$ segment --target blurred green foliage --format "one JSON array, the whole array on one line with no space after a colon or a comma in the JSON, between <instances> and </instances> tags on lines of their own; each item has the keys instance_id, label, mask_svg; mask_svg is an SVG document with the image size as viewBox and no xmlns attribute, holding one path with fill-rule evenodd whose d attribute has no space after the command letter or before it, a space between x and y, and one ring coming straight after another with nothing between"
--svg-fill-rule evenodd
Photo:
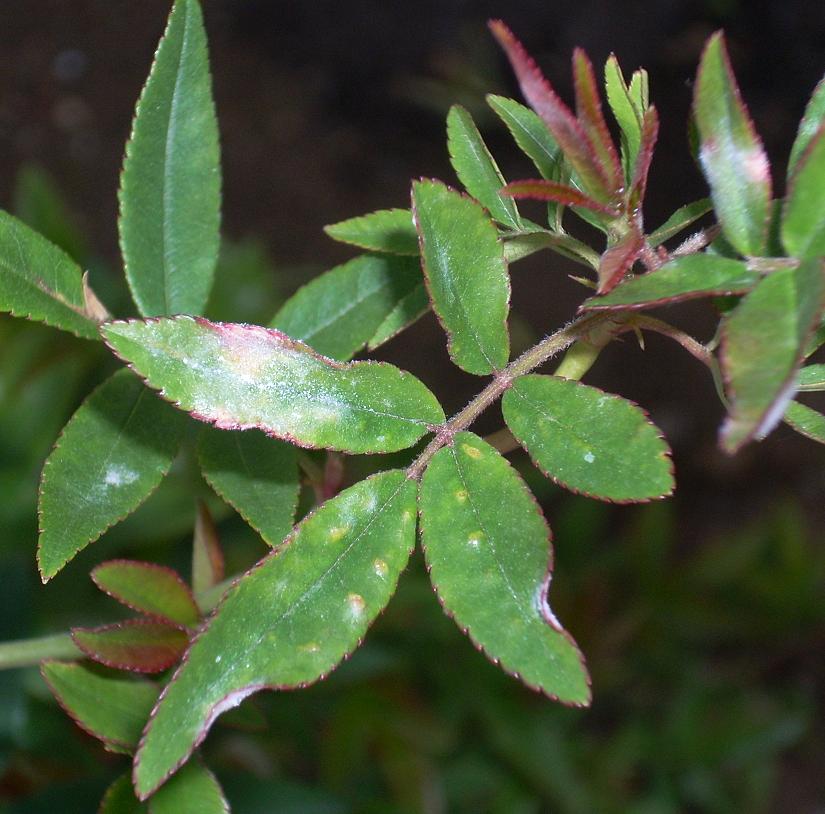
<instances>
[{"instance_id":1,"label":"blurred green foliage","mask_svg":"<svg viewBox=\"0 0 825 814\"><path fill-rule=\"evenodd\" d=\"M559 615L588 655L597 700L592 710L566 710L529 691L488 663L438 610L419 555L402 579L398 593L362 648L326 681L299 693L265 693L249 701L210 737L205 750L238 814L417 814L474 814L743 812L808 811L825 798L820 769L825 759L825 728L822 711L825 554L795 504L768 506L750 526L702 540L682 540L678 518L694 510L687 492L670 502L622 509L562 494L530 468L525 456L514 458L540 497L553 505L558 581L550 596ZM58 631L71 625L113 622L119 612L114 602L96 592L87 576L90 564L118 555L165 562L187 573L194 500L206 497L218 522L230 574L246 567L266 551L260 540L202 484L192 488L192 463L183 455L156 495L48 586L40 586L35 570L36 494L40 467L62 425L87 391L115 368L102 348L39 326L0 316L0 641ZM93 812L106 786L127 768L127 758L107 754L57 707L35 670L0 672L0 813ZM210 317L236 321L263 322L279 305L279 280L262 245L250 240L224 245ZM15 198L17 213L93 271L95 287L111 307L127 302L116 275L91 254L62 197L44 172L33 168L22 173Z\"/></svg>"}]
</instances>

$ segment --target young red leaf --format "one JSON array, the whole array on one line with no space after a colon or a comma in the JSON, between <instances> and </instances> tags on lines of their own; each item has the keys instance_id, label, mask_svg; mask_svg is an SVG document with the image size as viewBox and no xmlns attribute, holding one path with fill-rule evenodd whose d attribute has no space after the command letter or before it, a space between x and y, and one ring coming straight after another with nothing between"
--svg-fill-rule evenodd
<instances>
[{"instance_id":1,"label":"young red leaf","mask_svg":"<svg viewBox=\"0 0 825 814\"><path fill-rule=\"evenodd\" d=\"M611 191L616 192L623 186L623 176L617 152L603 114L598 88L592 64L583 48L575 48L572 60L577 113L579 121L592 143L602 170L608 181Z\"/></svg>"},{"instance_id":2,"label":"young red leaf","mask_svg":"<svg viewBox=\"0 0 825 814\"><path fill-rule=\"evenodd\" d=\"M629 204L628 208L632 212L640 208L643 202L645 195L649 171L655 145L658 137L659 123L658 115L655 107L649 107L644 115L639 148L633 171L628 199Z\"/></svg>"},{"instance_id":3,"label":"young red leaf","mask_svg":"<svg viewBox=\"0 0 825 814\"><path fill-rule=\"evenodd\" d=\"M199 613L190 589L173 569L151 563L125 560L112 560L99 565L91 572L91 576L98 588L133 610L173 624L189 627L197 625Z\"/></svg>"},{"instance_id":4,"label":"young red leaf","mask_svg":"<svg viewBox=\"0 0 825 814\"><path fill-rule=\"evenodd\" d=\"M156 673L164 671L176 663L182 655L188 643L188 635L177 627L168 624L146 620L129 620L124 622L93 628L72 628L72 638L77 646L91 659L112 668L140 673Z\"/></svg>"},{"instance_id":5,"label":"young red leaf","mask_svg":"<svg viewBox=\"0 0 825 814\"><path fill-rule=\"evenodd\" d=\"M494 20L489 23L490 30L507 55L519 82L523 94L527 101L545 122L561 148L566 158L578 174L587 192L600 202L608 202L615 191L599 162L595 149L583 127L570 110L561 100L522 45L502 21Z\"/></svg>"},{"instance_id":6,"label":"young red leaf","mask_svg":"<svg viewBox=\"0 0 825 814\"><path fill-rule=\"evenodd\" d=\"M699 66L694 95L694 114L700 142L700 161L711 190L715 211L727 239L742 255L761 255L765 249L771 193L770 167L767 156L740 95L721 32L717 32L707 43Z\"/></svg>"},{"instance_id":7,"label":"young red leaf","mask_svg":"<svg viewBox=\"0 0 825 814\"><path fill-rule=\"evenodd\" d=\"M627 272L638 258L644 246L644 238L638 230L632 229L617 244L609 248L602 254L598 272L598 293L605 294L609 292L619 284Z\"/></svg>"},{"instance_id":8,"label":"young red leaf","mask_svg":"<svg viewBox=\"0 0 825 814\"><path fill-rule=\"evenodd\" d=\"M537 179L527 179L508 183L501 192L514 198L553 201L559 202L566 206L579 206L614 218L619 216L618 211L589 197L575 188L553 181Z\"/></svg>"}]
</instances>

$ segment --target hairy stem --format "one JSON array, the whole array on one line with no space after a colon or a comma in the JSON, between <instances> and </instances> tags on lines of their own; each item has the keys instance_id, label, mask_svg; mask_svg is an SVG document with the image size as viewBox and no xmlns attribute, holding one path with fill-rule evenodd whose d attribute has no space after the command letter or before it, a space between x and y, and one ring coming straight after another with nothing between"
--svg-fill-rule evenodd
<instances>
[{"instance_id":1,"label":"hairy stem","mask_svg":"<svg viewBox=\"0 0 825 814\"><path fill-rule=\"evenodd\" d=\"M8 669L35 666L45 659L76 659L83 658L84 654L76 646L68 633L64 633L36 638L0 643L0 669Z\"/></svg>"},{"instance_id":2,"label":"hairy stem","mask_svg":"<svg viewBox=\"0 0 825 814\"><path fill-rule=\"evenodd\" d=\"M577 319L528 350L502 370L496 373L492 381L455 416L439 427L434 438L407 470L407 477L414 479L419 479L430 460L440 448L451 441L454 435L470 426L484 411L501 397L515 378L526 374L570 346L579 338L590 335L598 328L617 323L621 318L608 314L590 314Z\"/></svg>"}]
</instances>

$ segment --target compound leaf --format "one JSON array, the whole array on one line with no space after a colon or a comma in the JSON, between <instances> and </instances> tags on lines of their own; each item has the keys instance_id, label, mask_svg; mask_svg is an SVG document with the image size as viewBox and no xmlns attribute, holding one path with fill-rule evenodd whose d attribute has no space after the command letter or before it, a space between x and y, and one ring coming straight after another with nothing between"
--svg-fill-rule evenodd
<instances>
[{"instance_id":1,"label":"compound leaf","mask_svg":"<svg viewBox=\"0 0 825 814\"><path fill-rule=\"evenodd\" d=\"M99 589L133 610L172 624L191 627L198 623L199 612L190 589L177 573L170 568L152 563L120 559L108 561L96 566L91 573L92 579Z\"/></svg>"},{"instance_id":2,"label":"compound leaf","mask_svg":"<svg viewBox=\"0 0 825 814\"><path fill-rule=\"evenodd\" d=\"M270 546L279 546L292 527L298 500L299 484L295 451L292 446L254 431L244 432L228 432L207 427L201 437L199 445L199 458L203 474L210 486L256 530Z\"/></svg>"},{"instance_id":3,"label":"compound leaf","mask_svg":"<svg viewBox=\"0 0 825 814\"><path fill-rule=\"evenodd\" d=\"M825 299L825 284L821 259L805 260L797 269L789 268L773 272L759 283L724 320L722 326L722 362L728 386L731 403L730 411L721 431L722 447L732 454L749 440L764 438L781 419L796 389L796 373L810 335L819 323Z\"/></svg>"},{"instance_id":4,"label":"compound leaf","mask_svg":"<svg viewBox=\"0 0 825 814\"><path fill-rule=\"evenodd\" d=\"M448 149L452 165L459 179L467 191L485 207L496 221L513 229L520 229L522 225L521 218L513 200L500 194L500 190L506 183L496 163L483 140L469 112L459 105L452 105L447 118Z\"/></svg>"},{"instance_id":5,"label":"compound leaf","mask_svg":"<svg viewBox=\"0 0 825 814\"><path fill-rule=\"evenodd\" d=\"M436 452L421 480L420 505L423 543L432 581L446 610L491 659L532 687L566 703L585 706L590 700L589 680L580 652L551 611L547 601L552 557L549 529L535 501L519 475L496 450L471 433L463 432L455 436L453 444Z\"/></svg>"},{"instance_id":6,"label":"compound leaf","mask_svg":"<svg viewBox=\"0 0 825 814\"><path fill-rule=\"evenodd\" d=\"M517 378L503 398L502 409L506 424L540 469L565 488L603 500L623 503L644 501L669 495L674 487L670 450L657 429L638 406L627 400L572 380L534 374Z\"/></svg>"},{"instance_id":7,"label":"compound leaf","mask_svg":"<svg viewBox=\"0 0 825 814\"><path fill-rule=\"evenodd\" d=\"M760 281L760 275L747 269L745 263L715 255L705 254L693 254L672 260L655 271L636 276L620 284L609 293L586 300L581 306L582 310L641 309L702 297L736 294L748 291Z\"/></svg>"},{"instance_id":8,"label":"compound leaf","mask_svg":"<svg viewBox=\"0 0 825 814\"><path fill-rule=\"evenodd\" d=\"M77 627L72 630L72 638L76 645L91 659L111 668L141 673L157 673L166 670L178 661L188 644L188 635L179 628L165 623L146 620L128 620L123 622L90 629Z\"/></svg>"},{"instance_id":9,"label":"compound leaf","mask_svg":"<svg viewBox=\"0 0 825 814\"><path fill-rule=\"evenodd\" d=\"M761 255L765 249L771 193L770 169L767 156L743 102L730 64L722 33L718 32L707 43L699 66L694 95L694 113L700 141L700 161L710 187L715 211L727 239L742 255Z\"/></svg>"},{"instance_id":10,"label":"compound leaf","mask_svg":"<svg viewBox=\"0 0 825 814\"><path fill-rule=\"evenodd\" d=\"M60 705L82 730L103 742L108 750L129 754L137 745L140 734L158 697L158 686L152 682L112 676L81 664L47 661L41 665L41 674Z\"/></svg>"},{"instance_id":11,"label":"compound leaf","mask_svg":"<svg viewBox=\"0 0 825 814\"><path fill-rule=\"evenodd\" d=\"M787 252L791 255L800 258L825 256L825 124L824 122L799 158L793 175L790 180L790 188L785 203L781 227L782 241Z\"/></svg>"},{"instance_id":12,"label":"compound leaf","mask_svg":"<svg viewBox=\"0 0 825 814\"><path fill-rule=\"evenodd\" d=\"M206 36L198 0L176 0L136 111L121 178L119 232L126 274L136 305L144 316L180 313L201 313L208 299L220 244L220 161L217 125L209 72Z\"/></svg>"},{"instance_id":13,"label":"compound leaf","mask_svg":"<svg viewBox=\"0 0 825 814\"><path fill-rule=\"evenodd\" d=\"M322 447L356 453L397 451L413 445L433 426L444 422L444 413L432 393L417 378L389 364L369 362L342 364L318 355L307 346L278 331L257 326L210 322L202 318L182 317L110 322L102 329L111 348L169 400L198 419L225 429L260 429L270 435L287 439L301 446Z\"/></svg>"},{"instance_id":14,"label":"compound leaf","mask_svg":"<svg viewBox=\"0 0 825 814\"><path fill-rule=\"evenodd\" d=\"M478 203L436 181L420 181L413 184L413 210L420 239L423 267L434 310L448 334L448 350L454 363L469 373L484 375L505 366L509 357L509 339L507 328L510 288L509 277L502 246L492 222Z\"/></svg>"},{"instance_id":15,"label":"compound leaf","mask_svg":"<svg viewBox=\"0 0 825 814\"><path fill-rule=\"evenodd\" d=\"M144 735L136 763L136 787L141 797L151 794L189 756L219 714L238 705L248 695L265 688L301 687L326 675L357 646L372 621L389 600L414 544L416 483L397 470L373 476L344 491L301 522L282 548L266 557L231 588L207 627L195 640L179 670L163 694Z\"/></svg>"},{"instance_id":16,"label":"compound leaf","mask_svg":"<svg viewBox=\"0 0 825 814\"><path fill-rule=\"evenodd\" d=\"M98 326L93 313L88 311L84 291L82 270L65 252L6 212L0 211L0 309L13 315L43 322L51 326L65 330L85 339L99 339Z\"/></svg>"},{"instance_id":17,"label":"compound leaf","mask_svg":"<svg viewBox=\"0 0 825 814\"><path fill-rule=\"evenodd\" d=\"M419 252L417 235L410 210L398 208L378 211L325 226L324 231L335 240L373 251L401 255L418 256Z\"/></svg>"},{"instance_id":18,"label":"compound leaf","mask_svg":"<svg viewBox=\"0 0 825 814\"><path fill-rule=\"evenodd\" d=\"M155 794L148 801L149 814L229 814L230 809L219 783L213 774L199 761L191 761Z\"/></svg>"},{"instance_id":19,"label":"compound leaf","mask_svg":"<svg viewBox=\"0 0 825 814\"><path fill-rule=\"evenodd\" d=\"M41 531L38 546L38 564L44 582L52 577L85 546L99 538L107 529L134 511L159 485L175 458L186 421L126 370L121 370L108 379L86 399L65 427L46 463L42 475L39 508Z\"/></svg>"},{"instance_id":20,"label":"compound leaf","mask_svg":"<svg viewBox=\"0 0 825 814\"><path fill-rule=\"evenodd\" d=\"M304 342L319 353L339 361L347 361L367 344L392 312L423 280L419 261L413 258L375 255L363 255L322 274L300 289L284 304L271 322L271 327L278 329L292 338Z\"/></svg>"}]
</instances>

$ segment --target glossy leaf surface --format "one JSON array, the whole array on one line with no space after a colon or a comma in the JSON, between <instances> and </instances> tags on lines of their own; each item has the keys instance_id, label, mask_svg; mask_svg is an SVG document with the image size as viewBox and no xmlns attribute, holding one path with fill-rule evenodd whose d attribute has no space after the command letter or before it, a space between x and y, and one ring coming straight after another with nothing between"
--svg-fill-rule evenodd
<instances>
[{"instance_id":1,"label":"glossy leaf surface","mask_svg":"<svg viewBox=\"0 0 825 814\"><path fill-rule=\"evenodd\" d=\"M149 811L146 806L138 801L133 790L130 773L127 773L119 777L107 790L101 803L98 814L145 814Z\"/></svg>"},{"instance_id":2,"label":"glossy leaf surface","mask_svg":"<svg viewBox=\"0 0 825 814\"><path fill-rule=\"evenodd\" d=\"M174 570L152 563L120 559L102 563L92 570L91 576L98 588L133 610L173 624L191 627L198 623L199 612L189 588Z\"/></svg>"},{"instance_id":3,"label":"glossy leaf surface","mask_svg":"<svg viewBox=\"0 0 825 814\"><path fill-rule=\"evenodd\" d=\"M543 375L527 375L517 379L503 397L502 409L505 420L512 433L524 447L539 468L561 485L573 491L604 500L623 503L644 501L669 495L674 485L669 449L659 432L639 407L625 399L575 381Z\"/></svg>"},{"instance_id":4,"label":"glossy leaf surface","mask_svg":"<svg viewBox=\"0 0 825 814\"><path fill-rule=\"evenodd\" d=\"M230 809L222 790L215 776L198 761L192 761L165 784L148 802L149 814L229 814Z\"/></svg>"},{"instance_id":5,"label":"glossy leaf surface","mask_svg":"<svg viewBox=\"0 0 825 814\"><path fill-rule=\"evenodd\" d=\"M825 256L825 122L811 140L805 151L800 157L790 183L790 188L785 204L781 227L782 241L785 248L790 255L801 258Z\"/></svg>"},{"instance_id":6,"label":"glossy leaf surface","mask_svg":"<svg viewBox=\"0 0 825 814\"><path fill-rule=\"evenodd\" d=\"M808 260L796 269L783 269L772 273L761 281L722 323L722 361L732 403L729 416L722 427L721 440L726 451L733 453L751 438L762 438L779 422L796 388L795 372L802 358L805 344L820 319L825 299L825 283L820 260Z\"/></svg>"},{"instance_id":7,"label":"glossy leaf surface","mask_svg":"<svg viewBox=\"0 0 825 814\"><path fill-rule=\"evenodd\" d=\"M41 670L44 679L61 706L84 731L102 741L109 751L130 753L137 745L140 734L158 697L158 687L153 682L116 677L81 664L51 661L42 663Z\"/></svg>"},{"instance_id":8,"label":"glossy leaf surface","mask_svg":"<svg viewBox=\"0 0 825 814\"><path fill-rule=\"evenodd\" d=\"M84 296L82 270L67 254L21 222L5 212L0 211L0 310L16 316L44 322L50 326L63 329L83 338L99 339L97 322L87 313Z\"/></svg>"},{"instance_id":9,"label":"glossy leaf surface","mask_svg":"<svg viewBox=\"0 0 825 814\"><path fill-rule=\"evenodd\" d=\"M807 406L792 400L787 406L784 416L784 421L795 430L801 434L815 441L825 444L825 416Z\"/></svg>"},{"instance_id":10,"label":"glossy leaf surface","mask_svg":"<svg viewBox=\"0 0 825 814\"><path fill-rule=\"evenodd\" d=\"M203 633L196 639L171 684L166 689L143 738L136 766L137 791L150 795L189 755L220 713L238 705L246 697L259 689L301 687L329 673L360 641L372 621L389 600L415 541L416 484L399 471L388 471L361 482L332 499L299 524L289 541L262 561L231 588Z\"/></svg>"},{"instance_id":11,"label":"glossy leaf surface","mask_svg":"<svg viewBox=\"0 0 825 814\"><path fill-rule=\"evenodd\" d=\"M292 527L298 498L299 484L295 452L292 446L254 431L242 432L228 432L207 427L201 438L199 446L199 459L204 476L215 491L228 503L257 531L270 546L279 546Z\"/></svg>"},{"instance_id":12,"label":"glossy leaf surface","mask_svg":"<svg viewBox=\"0 0 825 814\"><path fill-rule=\"evenodd\" d=\"M765 248L771 192L770 168L766 154L740 95L721 33L717 33L709 40L702 57L697 77L694 98L694 113L700 139L700 160L710 187L715 211L727 239L742 255L761 255Z\"/></svg>"},{"instance_id":13,"label":"glossy leaf surface","mask_svg":"<svg viewBox=\"0 0 825 814\"><path fill-rule=\"evenodd\" d=\"M323 447L352 452L391 452L411 446L433 426L444 421L443 411L433 395L417 378L389 364L365 362L337 364L280 332L260 327L180 317L165 319L107 323L103 330L109 346L166 398L199 419L225 429L257 429L304 446Z\"/></svg>"},{"instance_id":14,"label":"glossy leaf surface","mask_svg":"<svg viewBox=\"0 0 825 814\"><path fill-rule=\"evenodd\" d=\"M586 310L627 309L642 309L695 298L742 293L754 287L760 280L759 274L748 270L743 262L709 254L696 254L674 259L655 271L633 277L616 287L609 293L586 300L581 307Z\"/></svg>"},{"instance_id":15,"label":"glossy leaf surface","mask_svg":"<svg viewBox=\"0 0 825 814\"><path fill-rule=\"evenodd\" d=\"M335 240L357 246L372 251L403 255L418 256L418 239L410 210L397 208L398 209L381 210L324 227L324 231Z\"/></svg>"},{"instance_id":16,"label":"glossy leaf surface","mask_svg":"<svg viewBox=\"0 0 825 814\"><path fill-rule=\"evenodd\" d=\"M513 229L519 229L522 225L521 218L513 200L500 194L500 190L506 183L494 159L483 140L469 112L459 105L452 105L447 118L447 145L453 167L459 179L469 194L478 200L488 211L495 220Z\"/></svg>"},{"instance_id":17,"label":"glossy leaf surface","mask_svg":"<svg viewBox=\"0 0 825 814\"><path fill-rule=\"evenodd\" d=\"M825 122L825 77L816 86L808 103L799 126L797 135L791 150L787 174L789 179L794 173L797 163L813 137Z\"/></svg>"},{"instance_id":18,"label":"glossy leaf surface","mask_svg":"<svg viewBox=\"0 0 825 814\"><path fill-rule=\"evenodd\" d=\"M535 501L518 474L496 450L471 433L458 433L452 446L442 448L431 461L422 478L420 503L423 543L432 581L446 610L488 656L529 685L568 704L585 705L590 701L589 681L580 651L550 610L547 600L552 558L549 529Z\"/></svg>"},{"instance_id":19,"label":"glossy leaf surface","mask_svg":"<svg viewBox=\"0 0 825 814\"><path fill-rule=\"evenodd\" d=\"M362 255L317 277L297 291L282 307L271 322L271 327L278 329L292 338L304 342L319 353L339 361L347 361L367 344L398 304L423 282L419 261L413 258L373 255Z\"/></svg>"},{"instance_id":20,"label":"glossy leaf surface","mask_svg":"<svg viewBox=\"0 0 825 814\"><path fill-rule=\"evenodd\" d=\"M188 635L178 628L164 623L139 620L129 620L124 622L95 628L74 628L71 633L75 644L91 659L112 668L142 673L156 673L167 669L177 662L182 655L188 643Z\"/></svg>"},{"instance_id":21,"label":"glossy leaf surface","mask_svg":"<svg viewBox=\"0 0 825 814\"><path fill-rule=\"evenodd\" d=\"M145 387L130 371L121 370L108 379L87 398L65 427L46 463L42 475L39 508L41 531L38 546L38 561L42 578L49 580L85 546L99 538L108 528L134 511L159 485L177 454L185 423L182 416Z\"/></svg>"},{"instance_id":22,"label":"glossy leaf surface","mask_svg":"<svg viewBox=\"0 0 825 814\"><path fill-rule=\"evenodd\" d=\"M127 277L137 306L144 316L180 313L200 313L207 303L220 243L220 161L217 125L209 72L206 36L198 0L176 0L147 81L137 105L131 136L127 144L120 190L120 239Z\"/></svg>"},{"instance_id":23,"label":"glossy leaf surface","mask_svg":"<svg viewBox=\"0 0 825 814\"><path fill-rule=\"evenodd\" d=\"M448 349L455 364L470 373L484 375L505 366L509 357L509 339L507 328L510 288L508 271L494 225L478 203L437 181L421 181L413 183L413 210L419 234L424 271L434 309L448 335Z\"/></svg>"},{"instance_id":24,"label":"glossy leaf surface","mask_svg":"<svg viewBox=\"0 0 825 814\"><path fill-rule=\"evenodd\" d=\"M544 122L534 111L514 100L496 95L487 95L487 102L507 127L517 145L533 162L543 178L550 180L559 180L561 172L562 158L561 150Z\"/></svg>"}]
</instances>

